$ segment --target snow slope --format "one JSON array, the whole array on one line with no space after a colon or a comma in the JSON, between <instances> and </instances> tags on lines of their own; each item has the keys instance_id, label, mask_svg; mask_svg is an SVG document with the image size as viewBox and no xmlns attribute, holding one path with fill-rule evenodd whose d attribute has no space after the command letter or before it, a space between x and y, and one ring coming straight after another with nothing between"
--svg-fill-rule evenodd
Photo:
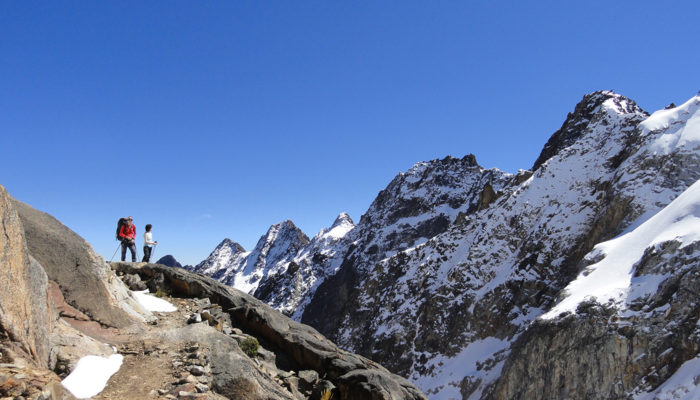
<instances>
[{"instance_id":1,"label":"snow slope","mask_svg":"<svg viewBox=\"0 0 700 400\"><path fill-rule=\"evenodd\" d=\"M594 300L600 303L614 302L620 307L624 307L628 303L657 290L658 285L666 276L648 276L642 279L633 279L634 265L640 261L646 249L667 241L675 240L681 243L681 248L700 239L700 181L698 181L662 210L632 231L612 240L598 244L586 258L590 260L602 259L589 266L573 281L565 289L565 298L541 317L545 319L551 319L564 312L575 312L577 306L584 300Z\"/></svg>"}]
</instances>

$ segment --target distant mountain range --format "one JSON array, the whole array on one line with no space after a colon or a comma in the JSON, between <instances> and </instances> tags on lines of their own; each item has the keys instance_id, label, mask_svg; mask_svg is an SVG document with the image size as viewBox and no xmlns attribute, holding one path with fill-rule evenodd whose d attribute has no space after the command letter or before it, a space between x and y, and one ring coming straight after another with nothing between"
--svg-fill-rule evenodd
<instances>
[{"instance_id":1,"label":"distant mountain range","mask_svg":"<svg viewBox=\"0 0 700 400\"><path fill-rule=\"evenodd\" d=\"M227 238L206 259L191 269L254 295L289 316L315 328L345 348L378 361L415 383L432 398L652 398L670 393L698 393L700 290L700 153L700 95L650 115L626 97L606 90L586 95L547 142L531 168L513 174L479 166L474 155L421 162L397 176L381 191L357 224L342 213L331 226L310 239L289 220L272 226L251 252Z\"/></svg>"}]
</instances>

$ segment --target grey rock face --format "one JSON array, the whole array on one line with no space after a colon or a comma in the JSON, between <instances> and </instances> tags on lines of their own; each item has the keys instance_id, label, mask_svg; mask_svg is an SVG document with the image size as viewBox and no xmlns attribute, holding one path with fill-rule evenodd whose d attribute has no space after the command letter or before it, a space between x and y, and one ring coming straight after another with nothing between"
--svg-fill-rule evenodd
<instances>
[{"instance_id":1,"label":"grey rock face","mask_svg":"<svg viewBox=\"0 0 700 400\"><path fill-rule=\"evenodd\" d=\"M360 280L369 275L379 260L387 259L446 231L459 214L466 215L479 208L480 198L487 184L495 192L502 190L513 176L497 170L485 170L477 164L474 155L459 159L450 157L417 164L410 170L395 177L386 189L382 190L346 240L350 243L337 273L320 285L309 305L304 310L302 321L313 326L336 340L340 339L339 329L343 321L351 314L353 318L366 318L367 324L373 318L372 313L364 314L364 308L358 302ZM396 354L386 354L387 358L397 358ZM371 331L366 331L363 335L372 335ZM358 338L357 342L365 342L364 338Z\"/></svg>"},{"instance_id":2,"label":"grey rock face","mask_svg":"<svg viewBox=\"0 0 700 400\"><path fill-rule=\"evenodd\" d=\"M50 215L37 210L24 203L13 199L13 205L20 217L29 252L43 267L49 279L59 284L68 303L104 325L122 328L144 320L144 315L150 315L131 299L126 288L120 280L116 278L105 261L95 253L91 246L83 239Z\"/></svg>"},{"instance_id":3,"label":"grey rock face","mask_svg":"<svg viewBox=\"0 0 700 400\"><path fill-rule=\"evenodd\" d=\"M700 288L700 241L679 250L679 242L666 242L648 250L634 272L635 277L652 276L667 276L659 285L659 290L636 301L628 312L622 313L615 309L591 302L581 304L574 315L569 315L554 321L538 321L514 344L512 354L506 363L501 377L492 390L490 398L526 399L533 398L626 398L631 395L652 391L669 378L683 363L696 357L700 351L700 304L696 301Z\"/></svg>"},{"instance_id":4,"label":"grey rock face","mask_svg":"<svg viewBox=\"0 0 700 400\"><path fill-rule=\"evenodd\" d=\"M21 222L9 196L4 187L0 186L0 288L0 330L7 332L12 340L18 343L25 352L41 366L48 367L50 350L49 338L56 316L49 304L48 291L48 279L40 264L29 255Z\"/></svg>"},{"instance_id":5,"label":"grey rock face","mask_svg":"<svg viewBox=\"0 0 700 400\"><path fill-rule=\"evenodd\" d=\"M265 399L294 399L289 394L281 390L269 376L261 373L253 364L253 360L243 353L235 340L219 332L215 329L205 324L194 324L185 328L167 331L162 334L163 340L178 342L195 342L202 346L210 349L210 356L209 363L212 378L211 387L213 391L228 398L235 399L248 399L252 400ZM196 376L205 375L204 367L194 365L189 367L191 373Z\"/></svg>"}]
</instances>

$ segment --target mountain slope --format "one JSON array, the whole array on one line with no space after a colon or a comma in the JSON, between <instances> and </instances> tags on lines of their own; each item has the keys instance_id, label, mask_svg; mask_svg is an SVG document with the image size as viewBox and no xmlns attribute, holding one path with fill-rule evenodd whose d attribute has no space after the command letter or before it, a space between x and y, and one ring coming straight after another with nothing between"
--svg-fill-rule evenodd
<instances>
[{"instance_id":1,"label":"mountain slope","mask_svg":"<svg viewBox=\"0 0 700 400\"><path fill-rule=\"evenodd\" d=\"M395 254L385 253L373 258L376 251L372 240L381 234L401 204L382 210L383 223L366 230L354 250L348 253L339 272L320 286L301 320L312 325L344 346L388 365L395 371L408 376L434 397L479 397L499 375L512 342L527 329L532 321L552 306L558 291L564 288L578 273L582 258L599 242L614 237L639 220L656 213L699 178L698 148L692 145L693 134L683 129L678 140L668 137L682 126L694 129L695 98L675 112L676 119L664 114L665 123L657 123L658 115L650 117L632 101L609 91L586 95L535 163L534 175L526 180L501 178L500 196L485 208L472 207L443 232L424 243L413 243ZM379 220L372 206L363 219ZM660 143L679 144L662 148ZM375 203L380 203L384 197L381 193ZM424 193L413 188L418 197Z\"/></svg>"},{"instance_id":2,"label":"mountain slope","mask_svg":"<svg viewBox=\"0 0 700 400\"><path fill-rule=\"evenodd\" d=\"M700 178L700 97L694 97L683 105L648 114L628 98L607 90L586 95L546 144L530 171L522 170L515 175L480 167L473 155L418 163L395 177L370 206L357 225L333 243L313 240L292 259L288 258L266 275L254 294L317 329L344 347L380 362L418 384L433 398L532 398L645 396L671 378L665 390L675 390L677 383L689 381L673 371L687 371L697 352L697 310L691 297L677 292L697 293L695 242L681 245L672 237L679 225L661 217L669 205ZM656 241L639 241L603 258L612 238L630 242L631 232L651 234L657 231L671 232ZM641 314L630 317L629 310L662 310L644 314L651 322L643 322ZM587 367L603 356L609 362L597 369ZM557 378L547 379L539 371L559 371ZM636 302L627 305L619 297L631 293ZM679 299L678 308L663 308L671 299ZM676 214L687 227L697 222ZM683 327L675 330L656 329L667 324ZM613 274L607 263L625 267ZM609 345L596 346L590 337ZM636 354L641 359L632 359L621 354ZM603 306L592 301L592 293Z\"/></svg>"},{"instance_id":3,"label":"mountain slope","mask_svg":"<svg viewBox=\"0 0 700 400\"><path fill-rule=\"evenodd\" d=\"M279 265L276 271L267 275L261 282L254 295L285 314L299 320L301 315L299 310L303 310L318 286L324 281L326 277L335 273L348 246L347 234L353 230L355 226L349 215L345 213L341 213L330 227L322 230L305 246L301 247L298 252L291 261Z\"/></svg>"}]
</instances>

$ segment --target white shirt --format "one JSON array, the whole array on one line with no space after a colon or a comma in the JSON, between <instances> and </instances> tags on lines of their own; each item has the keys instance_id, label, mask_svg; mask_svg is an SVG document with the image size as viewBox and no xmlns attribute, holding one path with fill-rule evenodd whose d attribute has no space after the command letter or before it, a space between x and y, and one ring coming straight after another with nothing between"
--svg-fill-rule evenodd
<instances>
[{"instance_id":1,"label":"white shirt","mask_svg":"<svg viewBox=\"0 0 700 400\"><path fill-rule=\"evenodd\" d=\"M149 247L153 247L154 244L155 246L155 243L152 238L152 232L145 232L144 235L144 245L148 246Z\"/></svg>"}]
</instances>

